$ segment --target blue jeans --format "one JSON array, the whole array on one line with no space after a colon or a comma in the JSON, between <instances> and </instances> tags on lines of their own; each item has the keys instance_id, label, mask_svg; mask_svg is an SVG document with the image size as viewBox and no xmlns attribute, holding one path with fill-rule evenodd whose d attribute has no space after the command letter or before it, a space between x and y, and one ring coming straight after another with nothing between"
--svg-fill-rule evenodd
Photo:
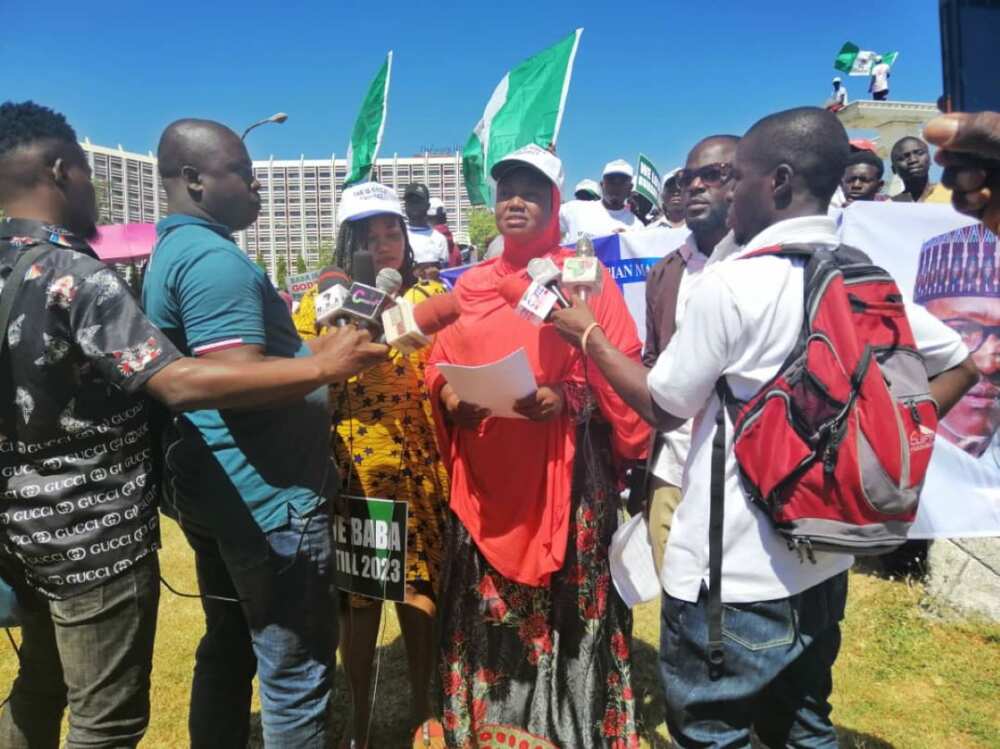
<instances>
[{"instance_id":1,"label":"blue jeans","mask_svg":"<svg viewBox=\"0 0 1000 749\"><path fill-rule=\"evenodd\" d=\"M44 600L32 595L22 596L20 666L7 705L0 716L0 746L9 749L56 749L59 743L60 726L64 710L69 705L69 729L65 745L70 749L84 747L119 748L136 746L146 731L150 712L149 690L159 591L159 568L156 553L152 553L101 586L64 600Z\"/></svg>"},{"instance_id":2,"label":"blue jeans","mask_svg":"<svg viewBox=\"0 0 1000 749\"><path fill-rule=\"evenodd\" d=\"M847 593L847 573L842 573L797 595L782 599L746 604L723 605L724 674L716 681L709 678L707 647L707 590L704 585L697 603L688 603L665 594L662 601L660 672L666 696L668 729L675 743L684 749L740 749L751 746L751 730L768 747L826 748L838 746L836 732L830 720L831 670L841 643L839 623L843 617Z\"/></svg>"},{"instance_id":3,"label":"blue jeans","mask_svg":"<svg viewBox=\"0 0 1000 749\"><path fill-rule=\"evenodd\" d=\"M264 745L270 749L321 749L327 745L328 713L335 666L337 638L337 612L332 570L332 537L329 514L323 506L302 517L290 507L288 523L275 531L250 535L239 542L221 539L186 522L183 529L194 551L200 594L240 599L238 603L202 598L207 628L196 652L189 721L191 745L194 749L218 749L229 747L244 749L248 738L253 675L259 675Z\"/></svg>"}]
</instances>

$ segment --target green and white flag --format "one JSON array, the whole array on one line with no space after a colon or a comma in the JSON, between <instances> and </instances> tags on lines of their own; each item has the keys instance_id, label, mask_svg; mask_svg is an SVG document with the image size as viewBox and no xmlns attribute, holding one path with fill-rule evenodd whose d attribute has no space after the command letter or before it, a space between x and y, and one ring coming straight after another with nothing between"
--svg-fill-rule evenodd
<instances>
[{"instance_id":1,"label":"green and white flag","mask_svg":"<svg viewBox=\"0 0 1000 749\"><path fill-rule=\"evenodd\" d=\"M659 172L648 157L640 153L638 157L637 165L638 167L635 182L635 190L646 197L655 206L659 205L660 197L660 193L662 184Z\"/></svg>"},{"instance_id":2,"label":"green and white flag","mask_svg":"<svg viewBox=\"0 0 1000 749\"><path fill-rule=\"evenodd\" d=\"M852 76L866 76L870 75L878 53L868 50L861 50L857 45L846 41L835 59L834 68ZM891 67L898 58L899 53L895 51L882 54L883 62Z\"/></svg>"},{"instance_id":3,"label":"green and white flag","mask_svg":"<svg viewBox=\"0 0 1000 749\"><path fill-rule=\"evenodd\" d=\"M554 45L526 60L508 72L497 86L487 104L482 118L477 124L464 149L463 158L464 178L470 201L474 204L489 205L493 203L494 187L489 174L495 163L511 152L531 143L546 147L556 142L561 124L575 58L582 32L582 27Z\"/></svg>"},{"instance_id":4,"label":"green and white flag","mask_svg":"<svg viewBox=\"0 0 1000 749\"><path fill-rule=\"evenodd\" d=\"M381 145L385 124L393 52L389 51L386 60L373 80L366 94L352 132L351 138L347 149L347 159L350 169L345 186L368 180Z\"/></svg>"}]
</instances>

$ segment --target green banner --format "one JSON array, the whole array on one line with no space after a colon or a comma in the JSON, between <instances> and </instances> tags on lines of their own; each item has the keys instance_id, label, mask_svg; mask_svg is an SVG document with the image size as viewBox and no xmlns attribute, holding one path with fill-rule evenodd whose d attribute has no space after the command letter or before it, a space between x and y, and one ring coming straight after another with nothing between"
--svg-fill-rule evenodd
<instances>
[{"instance_id":1,"label":"green banner","mask_svg":"<svg viewBox=\"0 0 1000 749\"><path fill-rule=\"evenodd\" d=\"M653 206L658 206L660 202L661 181L661 177L658 171L651 161L644 155L640 153L638 157L637 167L637 172L635 180L635 190L652 202Z\"/></svg>"},{"instance_id":2,"label":"green banner","mask_svg":"<svg viewBox=\"0 0 1000 749\"><path fill-rule=\"evenodd\" d=\"M406 502L348 496L342 496L338 504L340 508L334 516L333 527L335 546L335 583L341 590L377 599L402 602L405 597L406 536L408 507ZM340 514L346 508L347 516Z\"/></svg>"}]
</instances>

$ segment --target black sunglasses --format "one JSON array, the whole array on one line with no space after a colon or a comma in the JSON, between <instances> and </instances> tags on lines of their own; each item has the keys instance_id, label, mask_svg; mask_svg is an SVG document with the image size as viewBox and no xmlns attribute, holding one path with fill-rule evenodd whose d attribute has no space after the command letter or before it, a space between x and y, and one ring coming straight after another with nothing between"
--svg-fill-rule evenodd
<instances>
[{"instance_id":1,"label":"black sunglasses","mask_svg":"<svg viewBox=\"0 0 1000 749\"><path fill-rule=\"evenodd\" d=\"M942 320L943 322L959 334L963 342L971 353L975 353L991 335L1000 339L1000 326L989 326L967 318L957 317Z\"/></svg>"},{"instance_id":2,"label":"black sunglasses","mask_svg":"<svg viewBox=\"0 0 1000 749\"><path fill-rule=\"evenodd\" d=\"M696 179L700 179L707 187L717 187L731 179L733 175L732 163L724 162L705 165L696 169L681 169L676 178L678 187L683 190L689 189Z\"/></svg>"}]
</instances>

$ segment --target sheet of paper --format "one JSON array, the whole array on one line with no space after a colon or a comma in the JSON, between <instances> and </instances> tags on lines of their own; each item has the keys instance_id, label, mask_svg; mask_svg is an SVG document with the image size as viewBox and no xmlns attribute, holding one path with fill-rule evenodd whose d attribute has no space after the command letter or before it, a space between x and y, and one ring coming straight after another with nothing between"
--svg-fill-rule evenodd
<instances>
[{"instance_id":1,"label":"sheet of paper","mask_svg":"<svg viewBox=\"0 0 1000 749\"><path fill-rule=\"evenodd\" d=\"M513 411L514 402L538 389L525 350L521 348L499 361L489 364L477 366L469 366L438 363L437 368L462 400L489 409L494 417L511 418L524 418Z\"/></svg>"}]
</instances>

